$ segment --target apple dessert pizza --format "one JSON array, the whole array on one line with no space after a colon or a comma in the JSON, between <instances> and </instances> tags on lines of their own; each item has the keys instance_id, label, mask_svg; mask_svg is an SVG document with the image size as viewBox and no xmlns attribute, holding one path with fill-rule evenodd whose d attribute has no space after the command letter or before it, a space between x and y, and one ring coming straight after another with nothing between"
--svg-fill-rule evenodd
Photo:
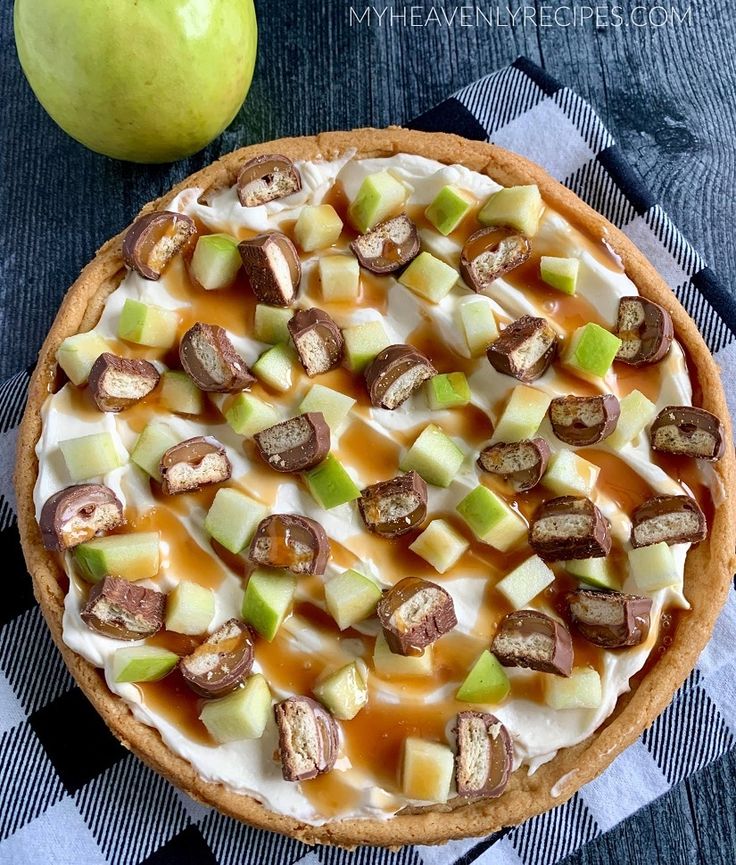
<instances>
[{"instance_id":1,"label":"apple dessert pizza","mask_svg":"<svg viewBox=\"0 0 736 865\"><path fill-rule=\"evenodd\" d=\"M622 234L533 164L496 147L449 136L390 129L334 133L243 148L184 181L102 248L69 291L42 350L21 432L16 478L21 534L37 597L67 665L114 733L137 754L193 796L243 820L315 843L432 843L492 831L553 807L603 770L666 706L707 640L734 568L734 452L718 370L693 324L651 265Z\"/></svg>"}]
</instances>

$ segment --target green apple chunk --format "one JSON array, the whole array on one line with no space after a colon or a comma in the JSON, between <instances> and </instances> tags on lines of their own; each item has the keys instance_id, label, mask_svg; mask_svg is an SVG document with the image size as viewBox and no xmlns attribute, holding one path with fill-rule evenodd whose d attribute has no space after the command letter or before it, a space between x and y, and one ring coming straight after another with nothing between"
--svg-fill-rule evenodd
<instances>
[{"instance_id":1,"label":"green apple chunk","mask_svg":"<svg viewBox=\"0 0 736 865\"><path fill-rule=\"evenodd\" d=\"M469 193L453 185L443 187L425 211L425 217L441 234L446 236L453 232L459 225L470 210L475 200Z\"/></svg>"},{"instance_id":2,"label":"green apple chunk","mask_svg":"<svg viewBox=\"0 0 736 865\"><path fill-rule=\"evenodd\" d=\"M325 460L313 469L305 472L304 477L307 487L317 503L327 510L355 500L360 497L360 490L341 463L332 454L328 454Z\"/></svg>"},{"instance_id":3,"label":"green apple chunk","mask_svg":"<svg viewBox=\"0 0 736 865\"><path fill-rule=\"evenodd\" d=\"M612 565L608 559L601 557L566 561L564 567L569 573L585 583L600 589L611 589L616 590L620 589L620 583L614 572Z\"/></svg>"},{"instance_id":4,"label":"green apple chunk","mask_svg":"<svg viewBox=\"0 0 736 865\"><path fill-rule=\"evenodd\" d=\"M471 401L471 391L465 374L461 372L454 372L436 375L429 379L426 385L427 398L430 409L439 410L465 406Z\"/></svg>"},{"instance_id":5,"label":"green apple chunk","mask_svg":"<svg viewBox=\"0 0 736 865\"><path fill-rule=\"evenodd\" d=\"M253 373L266 384L278 391L285 393L291 389L296 357L294 351L288 343L279 343L266 351L260 356L252 368Z\"/></svg>"},{"instance_id":6,"label":"green apple chunk","mask_svg":"<svg viewBox=\"0 0 736 865\"><path fill-rule=\"evenodd\" d=\"M540 557L535 555L531 557L518 566L503 578L496 587L511 604L514 609L520 609L527 606L536 596L554 581L555 576L553 572Z\"/></svg>"},{"instance_id":7,"label":"green apple chunk","mask_svg":"<svg viewBox=\"0 0 736 865\"><path fill-rule=\"evenodd\" d=\"M349 369L354 372L362 372L369 363L385 348L390 345L391 341L382 323L376 320L372 320L364 323L343 328L343 335L345 346L345 354Z\"/></svg>"},{"instance_id":8,"label":"green apple chunk","mask_svg":"<svg viewBox=\"0 0 736 865\"><path fill-rule=\"evenodd\" d=\"M618 337L595 323L590 322L574 330L562 355L562 363L573 371L580 373L585 377L603 378L609 370L622 343Z\"/></svg>"},{"instance_id":9,"label":"green apple chunk","mask_svg":"<svg viewBox=\"0 0 736 865\"><path fill-rule=\"evenodd\" d=\"M579 269L579 259L548 256L541 256L540 261L540 275L542 280L550 286L568 295L574 295L576 291Z\"/></svg>"},{"instance_id":10,"label":"green apple chunk","mask_svg":"<svg viewBox=\"0 0 736 865\"><path fill-rule=\"evenodd\" d=\"M196 281L206 290L216 290L228 288L233 282L242 265L242 260L239 253L237 240L229 235L218 233L199 237L191 261L191 272Z\"/></svg>"},{"instance_id":11,"label":"green apple chunk","mask_svg":"<svg viewBox=\"0 0 736 865\"><path fill-rule=\"evenodd\" d=\"M268 508L240 491L230 488L221 488L217 492L203 524L207 533L225 548L234 554L239 554L250 541L258 524L268 513Z\"/></svg>"},{"instance_id":12,"label":"green apple chunk","mask_svg":"<svg viewBox=\"0 0 736 865\"><path fill-rule=\"evenodd\" d=\"M163 405L172 412L189 415L197 415L202 413L204 409L204 395L186 373L176 370L167 370L161 377L161 400Z\"/></svg>"},{"instance_id":13,"label":"green apple chunk","mask_svg":"<svg viewBox=\"0 0 736 865\"><path fill-rule=\"evenodd\" d=\"M182 581L168 594L166 602L165 625L167 630L186 635L197 635L205 633L209 628L215 613L215 599L212 590L189 581Z\"/></svg>"},{"instance_id":14,"label":"green apple chunk","mask_svg":"<svg viewBox=\"0 0 736 865\"><path fill-rule=\"evenodd\" d=\"M323 299L327 302L344 302L357 301L360 290L360 265L355 257L344 255L324 255L319 260L319 274Z\"/></svg>"},{"instance_id":15,"label":"green apple chunk","mask_svg":"<svg viewBox=\"0 0 736 865\"><path fill-rule=\"evenodd\" d=\"M471 668L456 695L457 700L470 703L498 704L508 695L510 688L509 679L503 667L494 655L487 648L482 653Z\"/></svg>"},{"instance_id":16,"label":"green apple chunk","mask_svg":"<svg viewBox=\"0 0 736 865\"><path fill-rule=\"evenodd\" d=\"M443 574L457 562L470 546L469 542L446 521L442 519L434 519L408 548L414 552L435 568L439 573Z\"/></svg>"},{"instance_id":17,"label":"green apple chunk","mask_svg":"<svg viewBox=\"0 0 736 865\"><path fill-rule=\"evenodd\" d=\"M606 444L614 449L619 450L636 439L651 422L655 417L657 410L656 406L639 391L635 389L620 400L620 415L614 431L606 440Z\"/></svg>"},{"instance_id":18,"label":"green apple chunk","mask_svg":"<svg viewBox=\"0 0 736 865\"><path fill-rule=\"evenodd\" d=\"M528 237L533 237L537 232L544 206L538 187L533 185L503 188L492 194L477 216L482 225L490 226L494 225L509 226L518 230Z\"/></svg>"},{"instance_id":19,"label":"green apple chunk","mask_svg":"<svg viewBox=\"0 0 736 865\"><path fill-rule=\"evenodd\" d=\"M228 402L224 412L227 423L237 434L249 437L277 423L279 419L279 415L276 409L270 404L246 392L239 392Z\"/></svg>"},{"instance_id":20,"label":"green apple chunk","mask_svg":"<svg viewBox=\"0 0 736 865\"><path fill-rule=\"evenodd\" d=\"M481 297L472 297L463 300L460 304L458 312L461 326L471 357L478 357L484 354L489 346L498 338L499 332L490 302L486 299Z\"/></svg>"},{"instance_id":21,"label":"green apple chunk","mask_svg":"<svg viewBox=\"0 0 736 865\"><path fill-rule=\"evenodd\" d=\"M550 395L535 388L525 385L517 385L513 390L509 399L495 426L491 442L515 442L534 437L548 410L551 400Z\"/></svg>"},{"instance_id":22,"label":"green apple chunk","mask_svg":"<svg viewBox=\"0 0 736 865\"><path fill-rule=\"evenodd\" d=\"M464 460L464 453L436 424L429 424L422 432L401 459L400 464L400 469L406 472L414 470L428 483L442 487L448 487L457 474Z\"/></svg>"},{"instance_id":23,"label":"green apple chunk","mask_svg":"<svg viewBox=\"0 0 736 865\"><path fill-rule=\"evenodd\" d=\"M561 450L550 458L547 469L541 482L556 495L581 495L590 496L596 484L601 468L570 450Z\"/></svg>"},{"instance_id":24,"label":"green apple chunk","mask_svg":"<svg viewBox=\"0 0 736 865\"><path fill-rule=\"evenodd\" d=\"M157 576L160 565L160 532L143 532L100 537L79 545L74 550L74 558L83 578L89 582L96 583L108 575L115 576L132 582Z\"/></svg>"},{"instance_id":25,"label":"green apple chunk","mask_svg":"<svg viewBox=\"0 0 736 865\"><path fill-rule=\"evenodd\" d=\"M71 335L63 340L57 351L56 358L57 362L73 384L77 386L84 384L87 380L93 364L101 354L111 351L109 343L93 331Z\"/></svg>"},{"instance_id":26,"label":"green apple chunk","mask_svg":"<svg viewBox=\"0 0 736 865\"><path fill-rule=\"evenodd\" d=\"M479 485L459 502L456 509L479 540L503 552L510 549L527 536L528 528L525 520L502 499L484 485Z\"/></svg>"},{"instance_id":27,"label":"green apple chunk","mask_svg":"<svg viewBox=\"0 0 736 865\"><path fill-rule=\"evenodd\" d=\"M314 696L339 720L349 720L355 717L368 701L368 689L367 684L368 672L365 663L361 660L356 660L335 671L319 682L313 689Z\"/></svg>"},{"instance_id":28,"label":"green apple chunk","mask_svg":"<svg viewBox=\"0 0 736 865\"><path fill-rule=\"evenodd\" d=\"M454 766L454 755L452 750L446 745L410 736L404 742L401 777L402 790L405 796L411 799L441 803L446 802L449 798Z\"/></svg>"},{"instance_id":29,"label":"green apple chunk","mask_svg":"<svg viewBox=\"0 0 736 865\"><path fill-rule=\"evenodd\" d=\"M397 214L403 209L407 196L407 190L402 183L385 170L364 178L356 197L351 204L348 211L348 217L355 228L361 233L365 233L379 223Z\"/></svg>"},{"instance_id":30,"label":"green apple chunk","mask_svg":"<svg viewBox=\"0 0 736 865\"><path fill-rule=\"evenodd\" d=\"M674 556L671 549L666 542L660 542L655 544L630 550L628 556L630 572L639 590L646 593L655 592L664 588L680 585L682 578L678 570Z\"/></svg>"},{"instance_id":31,"label":"green apple chunk","mask_svg":"<svg viewBox=\"0 0 736 865\"><path fill-rule=\"evenodd\" d=\"M272 569L260 568L253 571L249 577L243 599L241 613L243 620L249 624L265 639L271 643L292 606L297 584L296 577L288 571Z\"/></svg>"},{"instance_id":32,"label":"green apple chunk","mask_svg":"<svg viewBox=\"0 0 736 865\"><path fill-rule=\"evenodd\" d=\"M341 630L345 630L349 627L374 615L376 610L376 606L382 595L382 590L372 579L352 569L332 577L326 584L324 590L327 609Z\"/></svg>"},{"instance_id":33,"label":"green apple chunk","mask_svg":"<svg viewBox=\"0 0 736 865\"><path fill-rule=\"evenodd\" d=\"M323 205L303 206L294 228L294 238L303 251L310 252L332 246L339 238L344 224L331 204L321 204Z\"/></svg>"},{"instance_id":34,"label":"green apple chunk","mask_svg":"<svg viewBox=\"0 0 736 865\"><path fill-rule=\"evenodd\" d=\"M179 656L173 652L161 647L144 645L121 648L115 651L112 659L111 672L113 680L117 683L134 683L158 681L170 673L179 661Z\"/></svg>"},{"instance_id":35,"label":"green apple chunk","mask_svg":"<svg viewBox=\"0 0 736 865\"><path fill-rule=\"evenodd\" d=\"M600 707L602 700L602 687L599 673L591 667L574 667L569 678L552 675L545 676L544 685L544 694L546 704L555 710L584 708L593 709Z\"/></svg>"},{"instance_id":36,"label":"green apple chunk","mask_svg":"<svg viewBox=\"0 0 736 865\"><path fill-rule=\"evenodd\" d=\"M176 343L179 320L179 314L175 311L148 304L128 298L125 302L120 317L118 327L118 336L126 341L151 347L170 348Z\"/></svg>"},{"instance_id":37,"label":"green apple chunk","mask_svg":"<svg viewBox=\"0 0 736 865\"><path fill-rule=\"evenodd\" d=\"M373 665L374 671L380 678L410 678L431 676L433 672L433 649L432 645L427 646L421 655L416 655L405 656L396 654L391 651L382 632L380 632L376 640L373 657Z\"/></svg>"},{"instance_id":38,"label":"green apple chunk","mask_svg":"<svg viewBox=\"0 0 736 865\"><path fill-rule=\"evenodd\" d=\"M273 345L289 342L290 336L287 325L294 314L293 309L286 307L278 307L260 303L255 306L253 336L258 341Z\"/></svg>"},{"instance_id":39,"label":"green apple chunk","mask_svg":"<svg viewBox=\"0 0 736 865\"><path fill-rule=\"evenodd\" d=\"M356 402L353 398L320 384L313 384L297 409L299 413L316 412L321 412L331 431L336 434L342 423L346 419Z\"/></svg>"},{"instance_id":40,"label":"green apple chunk","mask_svg":"<svg viewBox=\"0 0 736 865\"><path fill-rule=\"evenodd\" d=\"M214 740L220 744L246 739L257 739L262 737L271 714L272 696L266 679L258 672L247 678L243 686L222 698L205 702L199 717Z\"/></svg>"},{"instance_id":41,"label":"green apple chunk","mask_svg":"<svg viewBox=\"0 0 736 865\"><path fill-rule=\"evenodd\" d=\"M175 435L169 427L162 423L152 422L145 427L139 436L131 453L131 460L156 481L161 482L160 462L164 453L180 441L179 437Z\"/></svg>"},{"instance_id":42,"label":"green apple chunk","mask_svg":"<svg viewBox=\"0 0 736 865\"><path fill-rule=\"evenodd\" d=\"M72 480L76 482L107 474L123 465L127 460L123 458L110 432L101 432L61 441L59 445L69 474Z\"/></svg>"},{"instance_id":43,"label":"green apple chunk","mask_svg":"<svg viewBox=\"0 0 736 865\"><path fill-rule=\"evenodd\" d=\"M398 281L418 295L433 303L438 303L451 291L458 279L458 273L454 268L424 250L419 254L403 272Z\"/></svg>"}]
</instances>

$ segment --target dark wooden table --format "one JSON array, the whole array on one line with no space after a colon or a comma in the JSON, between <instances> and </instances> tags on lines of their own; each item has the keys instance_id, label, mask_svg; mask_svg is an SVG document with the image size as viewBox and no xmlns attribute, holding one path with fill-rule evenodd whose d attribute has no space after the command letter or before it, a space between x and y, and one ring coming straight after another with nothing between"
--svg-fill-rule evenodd
<instances>
[{"instance_id":1,"label":"dark wooden table","mask_svg":"<svg viewBox=\"0 0 736 865\"><path fill-rule=\"evenodd\" d=\"M677 11L684 22L644 26L606 26L587 20L583 0L572 1L578 25L537 27L530 22L510 27L505 2L479 2L479 7L500 16L498 27L370 26L351 22L350 5L360 14L367 6L359 0L257 0L260 25L260 52L254 83L246 103L232 126L208 150L174 166L142 167L114 162L86 151L59 131L37 104L20 71L13 47L10 1L0 10L0 102L3 108L0 139L0 322L5 346L0 354L0 379L32 362L65 290L99 244L125 226L140 206L218 155L246 143L325 130L402 122L428 109L452 91L523 54L591 101L620 143L626 156L695 247L700 250L727 286L736 284L736 195L736 12L730 0L659 0L660 6ZM736 860L736 754L730 753L566 862L605 865L623 863L732 865ZM376 2L400 12L412 3ZM438 11L463 4L434 0ZM540 17L543 4L526 0ZM561 10L559 21L569 21L572 12ZM654 0L638 0L645 8L659 5ZM427 12L432 3L411 0ZM663 13L654 11L653 22L661 24ZM548 9L566 5L550 0Z\"/></svg>"}]
</instances>

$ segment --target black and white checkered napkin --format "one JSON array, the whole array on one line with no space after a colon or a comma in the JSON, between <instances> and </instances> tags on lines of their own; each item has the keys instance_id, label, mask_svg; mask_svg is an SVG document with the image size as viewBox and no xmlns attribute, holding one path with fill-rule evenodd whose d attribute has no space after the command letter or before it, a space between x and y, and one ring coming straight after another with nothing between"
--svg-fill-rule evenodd
<instances>
[{"instance_id":1,"label":"black and white checkered napkin","mask_svg":"<svg viewBox=\"0 0 736 865\"><path fill-rule=\"evenodd\" d=\"M736 592L732 592L711 641L690 678L670 706L638 742L617 758L605 773L562 806L523 825L479 841L454 842L440 848L412 847L395 853L366 847L352 854L330 848L310 849L298 842L246 827L192 801L147 768L117 743L68 675L51 641L34 600L17 539L10 482L17 426L25 398L28 374L21 373L0 388L0 549L7 565L0 620L0 865L108 865L188 865L260 865L264 863L412 865L520 865L552 865L736 744ZM416 129L454 132L473 139L489 140L533 159L623 230L653 262L700 328L728 383L731 412L736 416L736 304L626 164L612 138L588 103L522 58L513 65L469 85L409 125Z\"/></svg>"}]
</instances>

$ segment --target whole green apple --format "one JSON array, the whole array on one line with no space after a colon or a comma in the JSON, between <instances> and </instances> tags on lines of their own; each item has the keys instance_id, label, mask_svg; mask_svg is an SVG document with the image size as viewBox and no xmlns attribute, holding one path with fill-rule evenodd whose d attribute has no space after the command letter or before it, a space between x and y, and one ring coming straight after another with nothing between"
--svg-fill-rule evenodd
<instances>
[{"instance_id":1,"label":"whole green apple","mask_svg":"<svg viewBox=\"0 0 736 865\"><path fill-rule=\"evenodd\" d=\"M20 62L34 93L53 119L71 136L93 150L115 158L152 164L176 160L200 150L225 129L241 106L250 85L256 57L257 27L253 0L16 0L14 12L15 39Z\"/></svg>"}]
</instances>

